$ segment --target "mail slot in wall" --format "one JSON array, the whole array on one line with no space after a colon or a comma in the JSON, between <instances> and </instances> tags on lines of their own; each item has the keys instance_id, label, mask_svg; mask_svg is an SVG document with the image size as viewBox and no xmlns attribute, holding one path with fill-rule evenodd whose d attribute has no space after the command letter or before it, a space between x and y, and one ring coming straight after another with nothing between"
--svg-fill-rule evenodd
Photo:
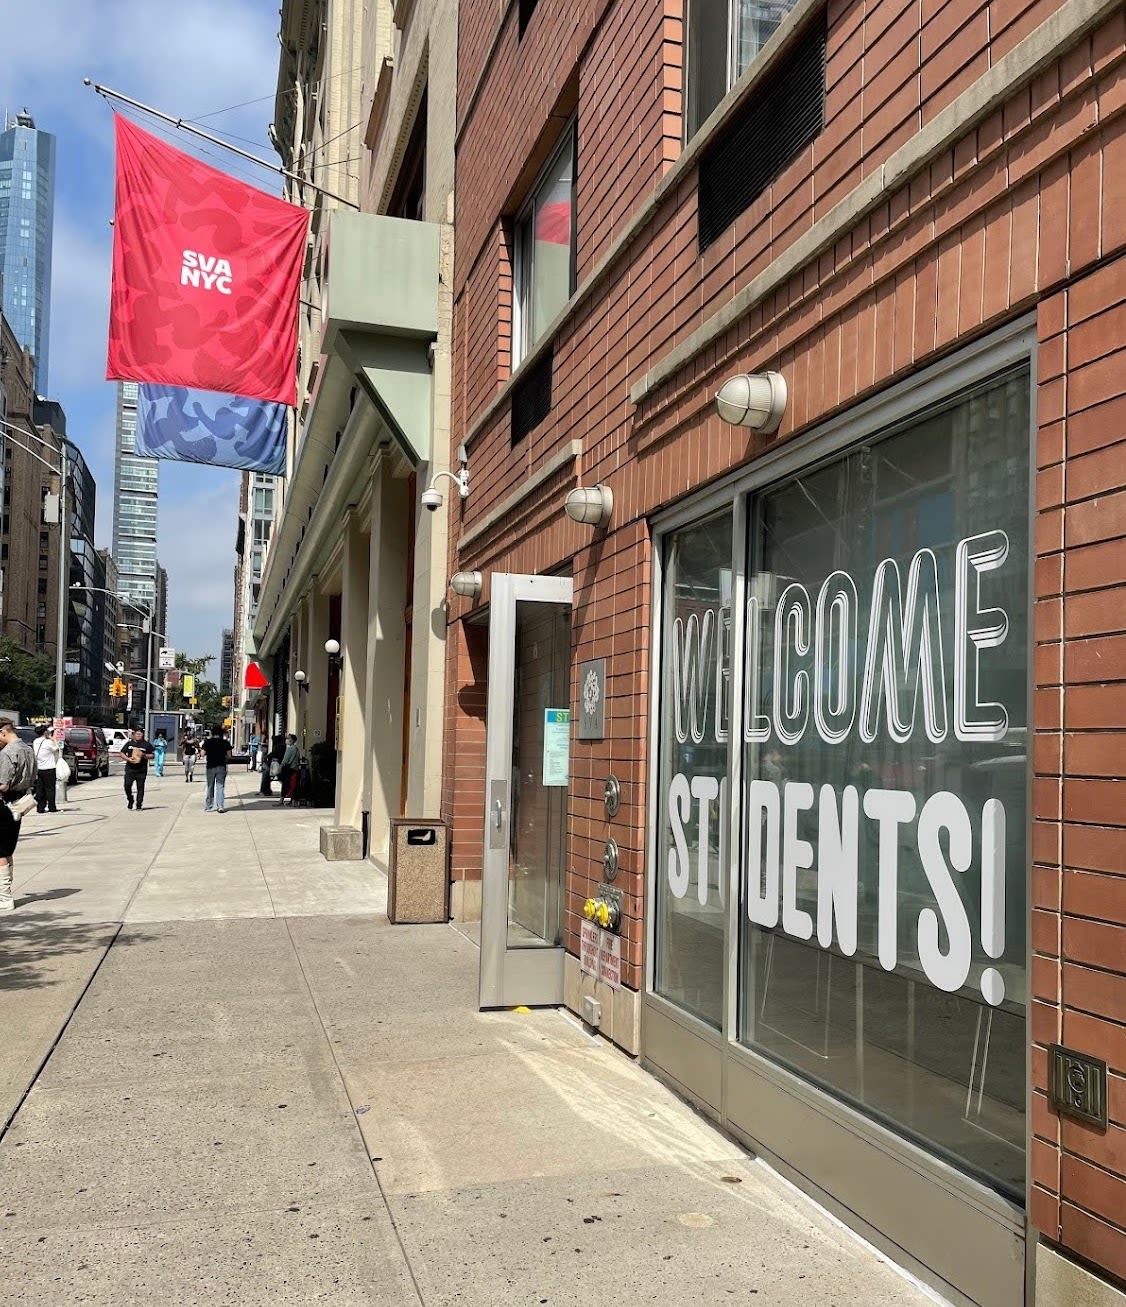
<instances>
[{"instance_id":1,"label":"mail slot in wall","mask_svg":"<svg viewBox=\"0 0 1126 1307\"><path fill-rule=\"evenodd\" d=\"M447 828L442 820L395 818L391 822L388 894L388 918L394 924L438 923L448 920Z\"/></svg>"}]
</instances>

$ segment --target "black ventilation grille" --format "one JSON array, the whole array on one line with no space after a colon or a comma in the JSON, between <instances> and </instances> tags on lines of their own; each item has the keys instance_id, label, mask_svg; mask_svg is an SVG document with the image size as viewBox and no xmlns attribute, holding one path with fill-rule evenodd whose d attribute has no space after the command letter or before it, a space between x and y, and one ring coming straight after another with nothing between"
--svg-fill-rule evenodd
<instances>
[{"instance_id":1,"label":"black ventilation grille","mask_svg":"<svg viewBox=\"0 0 1126 1307\"><path fill-rule=\"evenodd\" d=\"M552 395L553 350L548 349L527 371L514 386L511 395L511 441L513 445L517 444L546 418L551 409Z\"/></svg>"},{"instance_id":2,"label":"black ventilation grille","mask_svg":"<svg viewBox=\"0 0 1126 1307\"><path fill-rule=\"evenodd\" d=\"M699 249L706 249L745 211L824 126L826 25L824 12L736 113L702 155L699 167L698 200Z\"/></svg>"}]
</instances>

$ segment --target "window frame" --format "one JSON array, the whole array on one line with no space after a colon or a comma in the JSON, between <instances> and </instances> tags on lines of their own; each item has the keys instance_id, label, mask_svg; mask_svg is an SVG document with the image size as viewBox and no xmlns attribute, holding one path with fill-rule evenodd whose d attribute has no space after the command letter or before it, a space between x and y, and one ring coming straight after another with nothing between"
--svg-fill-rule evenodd
<instances>
[{"instance_id":1,"label":"window frame","mask_svg":"<svg viewBox=\"0 0 1126 1307\"><path fill-rule=\"evenodd\" d=\"M683 61L684 79L683 114L683 140L685 144L696 135L743 76L761 60L763 53L773 42L777 33L795 12L800 12L799 22L804 22L805 16L813 6L800 0L790 0L789 7L772 34L746 66L740 70L737 65L737 10L742 0L725 0L726 15L725 65L724 74L725 90L714 105L693 124L691 116L694 94L692 83L696 24L694 18L701 0L688 0L685 27L685 40Z\"/></svg>"},{"instance_id":2,"label":"window frame","mask_svg":"<svg viewBox=\"0 0 1126 1307\"><path fill-rule=\"evenodd\" d=\"M572 116L564 126L558 142L543 165L511 223L512 318L511 331L511 371L515 370L533 351L543 336L530 340L529 330L533 317L533 307L528 301L529 288L534 285L534 240L530 239L537 200L548 178L569 149L571 154L570 219L570 241L567 301L575 292L577 281L577 160L578 149L577 117Z\"/></svg>"}]
</instances>

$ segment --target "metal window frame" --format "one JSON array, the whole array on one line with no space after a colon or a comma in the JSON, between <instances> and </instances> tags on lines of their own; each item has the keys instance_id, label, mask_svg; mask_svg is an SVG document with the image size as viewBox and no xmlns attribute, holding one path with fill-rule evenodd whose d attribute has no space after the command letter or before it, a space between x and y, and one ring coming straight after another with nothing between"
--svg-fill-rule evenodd
<instances>
[{"instance_id":1,"label":"metal window frame","mask_svg":"<svg viewBox=\"0 0 1126 1307\"><path fill-rule=\"evenodd\" d=\"M510 369L513 373L539 342L528 337L533 314L527 300L534 282L534 249L533 228L536 200L553 168L570 147L571 153L571 230L568 299L574 293L577 276L577 194L578 148L577 115L573 113L565 123L556 145L539 171L523 202L512 219L512 278L513 282L511 356Z\"/></svg>"},{"instance_id":2,"label":"metal window frame","mask_svg":"<svg viewBox=\"0 0 1126 1307\"><path fill-rule=\"evenodd\" d=\"M665 570L668 537L727 509L733 514L732 597L732 649L741 648L745 616L748 515L753 496L811 466L835 458L857 444L917 418L970 386L1024 363L1030 375L1028 549L1029 667L1033 651L1031 630L1035 593L1034 541L1037 338L1035 314L1027 314L796 438L784 443L700 493L692 495L651 519L652 555L648 789L644 974L641 1057L644 1064L757 1150L799 1186L941 1291L962 1297L955 1287L911 1251L893 1243L855 1211L840 1204L817 1181L794 1169L763 1140L751 1137L729 1115L732 1081L749 1077L867 1144L895 1165L914 1173L937 1191L1025 1245L1024 1280L1031 1287L1034 1259L1026 1255L1034 1237L1028 1215L1032 1173L1026 1159L1024 1207L823 1088L738 1042L740 886L739 803L729 804L727 918L725 932L723 1027L720 1032L654 991L657 900L660 878L657 852ZM686 1083L651 1058L651 1033L666 1045L669 1028L696 1042L694 1062L707 1086ZM729 786L732 797L742 793L741 717L744 671L741 658L734 658L730 678ZM1025 1159L1031 1149L1031 1040L1026 1038ZM1026 776L1025 848L1032 850L1032 766ZM1031 894L1026 895L1026 976L1031 976ZM1028 674L1028 720L1031 739L1034 678Z\"/></svg>"}]
</instances>

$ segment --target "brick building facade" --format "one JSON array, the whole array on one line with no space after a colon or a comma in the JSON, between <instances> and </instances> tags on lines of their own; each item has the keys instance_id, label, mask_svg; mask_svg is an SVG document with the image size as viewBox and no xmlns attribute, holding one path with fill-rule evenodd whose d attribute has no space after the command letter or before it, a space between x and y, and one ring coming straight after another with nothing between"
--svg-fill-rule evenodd
<instances>
[{"instance_id":1,"label":"brick building facade","mask_svg":"<svg viewBox=\"0 0 1126 1307\"><path fill-rule=\"evenodd\" d=\"M615 2L497 6L460 0L451 452L466 447L472 493L451 505L449 573L481 574L478 594L449 600L444 797L456 883L479 882L509 807L519 849L514 782L489 769L490 643L497 643L497 576L562 577L572 584L566 705L579 722L588 670L605 660L602 738L571 738L563 855L514 858L505 875L511 951L518 880L536 866L559 878L558 928L568 1005L600 1002L602 1028L944 1293L975 1303L1118 1301L1126 1278L1126 833L1122 830L1123 527L1122 356L1126 315L1126 18L1119 4L982 0L912 6L798 0L709 110L684 73L706 40L689 6ZM817 903L839 868L816 871L806 818L816 778L826 782L841 843L850 802L871 802L873 880L854 888L851 943ZM951 888L939 931L947 873L904 853L898 890L893 836L939 796L966 825L966 856L936 844L975 888ZM601 891L607 838L619 852L621 987L578 965L585 905ZM1050 1106L1050 1048L1057 1043L1107 1063L1105 1128ZM713 401L727 379L772 372L785 379L786 408L775 433L723 421ZM876 611L917 617L931 663L898 627L863 669L865 697L845 680ZM563 514L567 492L600 485L614 492L609 524L593 529ZM822 112L807 130L794 87L802 78ZM894 701L898 655L923 693ZM602 796L609 773L621 783L621 808L610 818ZM773 663L758 658L773 621ZM522 801L540 796L529 770Z\"/></svg>"}]
</instances>

